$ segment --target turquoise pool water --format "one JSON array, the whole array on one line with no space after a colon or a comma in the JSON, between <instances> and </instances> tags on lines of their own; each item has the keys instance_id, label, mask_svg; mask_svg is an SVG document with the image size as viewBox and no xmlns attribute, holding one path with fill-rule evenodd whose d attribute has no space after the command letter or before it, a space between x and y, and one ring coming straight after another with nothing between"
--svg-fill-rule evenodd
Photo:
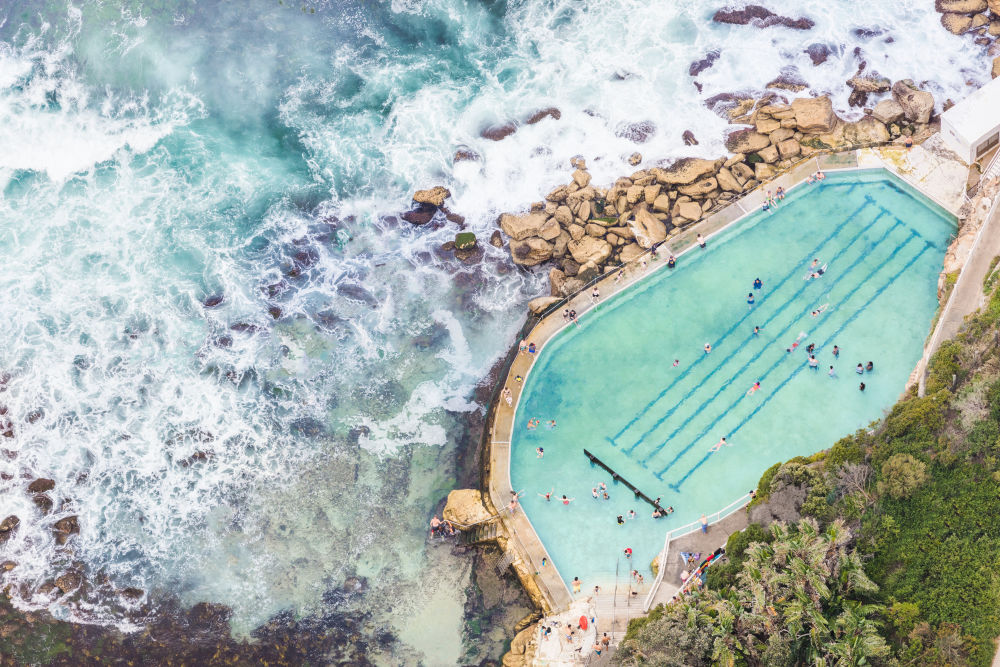
<instances>
[{"instance_id":1,"label":"turquoise pool water","mask_svg":"<svg viewBox=\"0 0 1000 667\"><path fill-rule=\"evenodd\" d=\"M649 563L662 546L665 531L722 508L756 486L762 472L774 463L819 450L877 418L896 401L919 357L937 305L936 284L946 246L954 230L953 218L883 170L832 174L822 184L796 187L773 213L757 213L681 256L675 269L665 269L582 316L579 327L568 326L541 350L519 401L512 440L511 479L526 512L565 581L579 575L585 588L612 579L624 548L633 548L632 564L621 563L622 572L637 567L650 583ZM651 507L588 460L585 448L647 495L676 510L669 518L653 520ZM805 280L814 258L829 268L820 278ZM592 488L606 482L610 500L592 498ZM806 347L814 342L818 370L809 368ZM856 364L874 362L874 371L856 375ZM526 428L531 418L542 420L537 429ZM711 451L724 435L729 445ZM574 500L567 506L559 500L563 494ZM552 490L552 502L539 496ZM760 390L746 393L759 380ZM752 289L757 276L763 288Z\"/></svg>"}]
</instances>

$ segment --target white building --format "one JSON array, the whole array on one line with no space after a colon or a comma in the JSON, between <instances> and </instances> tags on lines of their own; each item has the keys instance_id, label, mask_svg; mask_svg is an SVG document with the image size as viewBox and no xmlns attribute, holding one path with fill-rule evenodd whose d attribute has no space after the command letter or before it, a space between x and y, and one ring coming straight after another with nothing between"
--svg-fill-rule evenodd
<instances>
[{"instance_id":1,"label":"white building","mask_svg":"<svg viewBox=\"0 0 1000 667\"><path fill-rule=\"evenodd\" d=\"M1000 143L1000 78L991 81L945 112L941 116L941 136L946 146L958 154L967 164L971 165Z\"/></svg>"}]
</instances>

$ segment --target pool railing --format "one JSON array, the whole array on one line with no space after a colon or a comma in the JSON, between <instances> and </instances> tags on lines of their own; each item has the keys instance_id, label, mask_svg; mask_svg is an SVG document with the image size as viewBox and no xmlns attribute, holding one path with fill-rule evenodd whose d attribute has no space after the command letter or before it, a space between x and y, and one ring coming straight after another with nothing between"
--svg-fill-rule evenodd
<instances>
[{"instance_id":1,"label":"pool railing","mask_svg":"<svg viewBox=\"0 0 1000 667\"><path fill-rule=\"evenodd\" d=\"M702 528L702 524L699 520L677 528L668 530L665 536L663 549L660 553L657 575L643 604L643 611L648 612L662 582L667 566L667 561L671 541L696 532ZM715 524L747 506L754 497L748 493L718 511L706 516L708 526Z\"/></svg>"}]
</instances>

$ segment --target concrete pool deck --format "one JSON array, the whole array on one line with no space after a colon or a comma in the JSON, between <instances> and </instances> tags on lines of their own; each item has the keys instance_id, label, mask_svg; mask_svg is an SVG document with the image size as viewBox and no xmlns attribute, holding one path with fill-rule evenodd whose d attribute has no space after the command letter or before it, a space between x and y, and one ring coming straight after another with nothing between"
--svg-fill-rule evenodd
<instances>
[{"instance_id":1,"label":"concrete pool deck","mask_svg":"<svg viewBox=\"0 0 1000 667\"><path fill-rule=\"evenodd\" d=\"M802 160L772 180L760 186L709 217L669 237L654 261L648 253L623 267L624 279L616 282L617 269L609 272L596 282L601 295L597 303L603 302L665 266L668 253L680 255L693 247L698 233L708 238L762 208L767 191L781 186L787 191L805 182L808 176L819 170L832 171L883 168L897 176L950 213L957 215L964 201L967 167L947 153L933 137L924 143L908 150L900 146L861 149L831 154L819 153ZM503 522L509 536L507 548L514 551L521 575L532 577L545 599L546 611L552 612L567 608L574 600L587 597L593 590L593 582L582 581L582 593L574 596L552 562L528 517L520 508L514 514L504 513ZM513 394L512 406L498 398L489 430L488 496L496 509L507 508L511 496L510 453L515 412L536 355L518 352L503 383ZM566 326L575 326L563 319L562 310L573 309L581 319L595 306L590 294L593 284L584 288L539 320L525 340L536 345L537 354L544 354L545 344ZM669 601L676 589L668 571L664 571L670 584L658 589L662 575L639 591L640 600L648 595L656 603ZM709 531L713 541L724 543L729 533L746 525L743 511L720 521L718 528ZM599 598L596 602L599 625L603 605ZM618 609L617 601L613 601L612 609Z\"/></svg>"}]
</instances>

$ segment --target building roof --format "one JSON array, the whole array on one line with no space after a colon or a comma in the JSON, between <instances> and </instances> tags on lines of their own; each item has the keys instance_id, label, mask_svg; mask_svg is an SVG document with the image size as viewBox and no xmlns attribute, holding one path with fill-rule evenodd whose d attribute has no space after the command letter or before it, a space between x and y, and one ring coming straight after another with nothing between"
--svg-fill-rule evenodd
<instances>
[{"instance_id":1,"label":"building roof","mask_svg":"<svg viewBox=\"0 0 1000 667\"><path fill-rule=\"evenodd\" d=\"M947 121L966 141L974 141L990 131L1000 125L1000 78L992 80L942 114L942 119Z\"/></svg>"}]
</instances>

